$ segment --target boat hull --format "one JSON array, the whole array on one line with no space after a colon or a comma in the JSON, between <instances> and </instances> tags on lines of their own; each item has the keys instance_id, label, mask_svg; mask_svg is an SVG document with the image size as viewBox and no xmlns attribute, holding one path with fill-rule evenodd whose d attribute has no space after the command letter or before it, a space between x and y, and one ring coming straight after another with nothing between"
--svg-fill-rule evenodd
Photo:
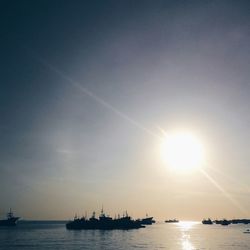
<instances>
[{"instance_id":1,"label":"boat hull","mask_svg":"<svg viewBox=\"0 0 250 250\"><path fill-rule=\"evenodd\" d=\"M151 225L156 222L155 221L154 219L153 221L153 217L146 217L148 218L144 218L138 221L143 225Z\"/></svg>"},{"instance_id":2,"label":"boat hull","mask_svg":"<svg viewBox=\"0 0 250 250\"><path fill-rule=\"evenodd\" d=\"M103 230L117 230L115 229L122 230L126 230L143 228L145 227L140 222L129 220L124 220L120 219L109 221L107 221L103 222L98 220L94 221L84 220L80 219L76 219L78 220L71 221L66 224L66 228L69 230L92 230L96 229Z\"/></svg>"},{"instance_id":3,"label":"boat hull","mask_svg":"<svg viewBox=\"0 0 250 250\"><path fill-rule=\"evenodd\" d=\"M0 220L0 226L11 226L9 227L13 226L16 226L16 223L19 218L17 217L13 217L13 218L2 220Z\"/></svg>"}]
</instances>

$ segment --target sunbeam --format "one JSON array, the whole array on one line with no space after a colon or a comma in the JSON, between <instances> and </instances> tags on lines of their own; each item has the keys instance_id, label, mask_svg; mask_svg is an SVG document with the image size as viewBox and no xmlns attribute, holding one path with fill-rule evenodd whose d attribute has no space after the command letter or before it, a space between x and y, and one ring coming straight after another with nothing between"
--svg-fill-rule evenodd
<instances>
[{"instance_id":1,"label":"sunbeam","mask_svg":"<svg viewBox=\"0 0 250 250\"><path fill-rule=\"evenodd\" d=\"M222 186L218 184L219 183L215 181L204 169L200 169L200 172L215 186L229 201L234 205L243 213L248 216L249 215L248 211L241 206L238 201L233 198Z\"/></svg>"},{"instance_id":2,"label":"sunbeam","mask_svg":"<svg viewBox=\"0 0 250 250\"><path fill-rule=\"evenodd\" d=\"M66 81L86 95L87 95L100 104L114 113L118 116L132 124L139 129L144 131L145 132L150 135L159 138L157 139L162 139L161 137L145 127L141 124L130 117L111 105L111 104L105 101L92 92L90 91L85 87L84 87L78 82L74 80L64 73L57 68L40 57L35 58L42 64L48 68Z\"/></svg>"},{"instance_id":3,"label":"sunbeam","mask_svg":"<svg viewBox=\"0 0 250 250\"><path fill-rule=\"evenodd\" d=\"M243 183L237 179L232 177L232 176L229 175L219 169L212 166L210 165L212 164L206 164L206 168L208 168L213 171L218 175L219 174L220 176L228 181L229 181L237 185L237 187L241 189L241 190L250 194L250 187L245 183Z\"/></svg>"}]
</instances>

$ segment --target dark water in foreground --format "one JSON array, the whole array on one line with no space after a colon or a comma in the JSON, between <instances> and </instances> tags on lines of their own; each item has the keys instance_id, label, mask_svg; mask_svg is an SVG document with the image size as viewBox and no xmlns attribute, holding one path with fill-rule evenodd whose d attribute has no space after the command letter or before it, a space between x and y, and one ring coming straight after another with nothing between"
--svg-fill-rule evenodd
<instances>
[{"instance_id":1,"label":"dark water in foreground","mask_svg":"<svg viewBox=\"0 0 250 250\"><path fill-rule=\"evenodd\" d=\"M37 249L35 250L48 249L67 249L71 250L86 249L105 249L109 250L126 249L159 249L182 250L192 250L197 249L208 250L250 250L250 234L243 233L250 225L231 225L227 226L215 225L202 225L201 223L189 222L183 222L176 224L171 224L159 223L136 230L123 231L119 230L107 231L96 230L70 231L66 230L64 222L28 222L21 222L16 228L0 228L0 250L6 250L15 249L26 250Z\"/></svg>"}]
</instances>

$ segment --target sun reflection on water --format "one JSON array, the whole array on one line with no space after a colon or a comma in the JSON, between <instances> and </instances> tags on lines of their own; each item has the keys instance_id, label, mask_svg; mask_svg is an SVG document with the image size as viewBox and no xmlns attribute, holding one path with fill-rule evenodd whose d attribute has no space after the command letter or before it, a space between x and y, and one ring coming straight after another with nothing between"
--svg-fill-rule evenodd
<instances>
[{"instance_id":1,"label":"sun reflection on water","mask_svg":"<svg viewBox=\"0 0 250 250\"><path fill-rule=\"evenodd\" d=\"M181 239L182 250L193 250L195 249L190 240L190 232L195 226L199 222L189 221L182 221L178 223L178 226L182 234Z\"/></svg>"},{"instance_id":2,"label":"sun reflection on water","mask_svg":"<svg viewBox=\"0 0 250 250\"><path fill-rule=\"evenodd\" d=\"M182 249L185 250L194 250L194 247L189 240L190 239L183 239L182 242Z\"/></svg>"},{"instance_id":3,"label":"sun reflection on water","mask_svg":"<svg viewBox=\"0 0 250 250\"><path fill-rule=\"evenodd\" d=\"M177 224L181 231L187 231L191 229L196 225L200 223L199 222L193 221L181 221Z\"/></svg>"}]
</instances>

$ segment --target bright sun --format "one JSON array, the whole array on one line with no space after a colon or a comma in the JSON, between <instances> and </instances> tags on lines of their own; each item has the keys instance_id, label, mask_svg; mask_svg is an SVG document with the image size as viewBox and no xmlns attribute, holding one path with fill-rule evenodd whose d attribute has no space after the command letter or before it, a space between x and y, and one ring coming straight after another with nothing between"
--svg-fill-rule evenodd
<instances>
[{"instance_id":1,"label":"bright sun","mask_svg":"<svg viewBox=\"0 0 250 250\"><path fill-rule=\"evenodd\" d=\"M202 145L196 137L189 133L183 132L178 132L174 133L165 135L162 145L162 156L167 165L175 170L182 171L182 172L187 171L187 172L195 169L200 168L204 160L204 151Z\"/></svg>"}]
</instances>

